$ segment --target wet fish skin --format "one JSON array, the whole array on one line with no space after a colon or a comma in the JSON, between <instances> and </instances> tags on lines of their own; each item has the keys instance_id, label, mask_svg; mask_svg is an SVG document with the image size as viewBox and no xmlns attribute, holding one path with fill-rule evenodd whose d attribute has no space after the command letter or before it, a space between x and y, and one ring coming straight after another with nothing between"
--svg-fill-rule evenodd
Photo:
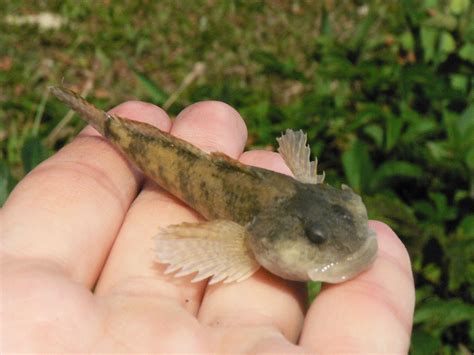
<instances>
[{"instance_id":1,"label":"wet fish skin","mask_svg":"<svg viewBox=\"0 0 474 355\"><path fill-rule=\"evenodd\" d=\"M53 94L77 111L80 116L90 123L119 150L148 176L165 189L199 212L207 219L229 219L245 225L264 208L276 200L285 198L294 194L293 179L284 175L270 172L264 169L246 166L220 153L207 154L189 143L160 130L148 124L130 120L98 110L75 93L65 88L52 87Z\"/></svg>"},{"instance_id":2,"label":"wet fish skin","mask_svg":"<svg viewBox=\"0 0 474 355\"><path fill-rule=\"evenodd\" d=\"M183 268L182 275L196 271L214 271L215 280L239 280L250 275L261 265L271 272L288 279L304 281L310 279L332 282L340 282L356 275L371 265L376 255L377 245L372 232L368 229L366 209L359 196L347 188L340 190L322 183L322 178L316 175L316 163L301 165L294 161L293 152L284 158L291 159L289 165L297 171L301 181L285 175L254 167L245 166L221 153L208 154L187 142L161 131L153 126L108 114L96 108L70 90L60 87L55 87L50 90L61 100L78 112L80 116L90 123L130 160L161 186L199 212L209 220L218 220L201 226L182 225L163 233L165 240L158 242L157 252L161 260ZM196 248L207 248L194 256L185 248L191 244ZM232 250L234 257L225 260L227 252ZM208 265L210 257L216 259L215 265ZM223 237L213 237L212 244L206 233ZM292 135L286 134L301 141L301 135ZM305 169L315 169L304 177ZM187 234L192 228L195 238ZM306 147L303 153L309 157L309 152ZM217 252L209 255L215 247Z\"/></svg>"},{"instance_id":3,"label":"wet fish skin","mask_svg":"<svg viewBox=\"0 0 474 355\"><path fill-rule=\"evenodd\" d=\"M325 184L303 184L295 181L296 193L289 198L282 201L279 205L270 207L255 217L253 221L248 228L251 238L251 245L260 264L274 273L284 278L292 280L309 280L308 270L312 270L332 265L331 268L342 268L344 272L339 275L334 275L323 271L319 281L336 282L343 281L361 272L371 264L375 256L376 244L371 246L371 255L367 255L368 259L350 261L346 259L362 248L368 239L373 237L368 229L366 209L358 195L349 190L340 190ZM311 228L318 230L323 240L315 240L311 238L308 232Z\"/></svg>"}]
</instances>

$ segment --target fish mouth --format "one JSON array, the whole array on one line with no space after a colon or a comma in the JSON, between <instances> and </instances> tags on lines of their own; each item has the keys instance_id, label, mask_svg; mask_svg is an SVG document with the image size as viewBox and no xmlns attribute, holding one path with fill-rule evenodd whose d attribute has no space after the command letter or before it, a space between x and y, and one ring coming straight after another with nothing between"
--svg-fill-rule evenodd
<instances>
[{"instance_id":1,"label":"fish mouth","mask_svg":"<svg viewBox=\"0 0 474 355\"><path fill-rule=\"evenodd\" d=\"M368 238L358 250L344 259L315 268L308 271L308 275L311 280L332 283L338 283L346 281L356 276L369 268L376 259L378 246L375 232L369 230Z\"/></svg>"}]
</instances>

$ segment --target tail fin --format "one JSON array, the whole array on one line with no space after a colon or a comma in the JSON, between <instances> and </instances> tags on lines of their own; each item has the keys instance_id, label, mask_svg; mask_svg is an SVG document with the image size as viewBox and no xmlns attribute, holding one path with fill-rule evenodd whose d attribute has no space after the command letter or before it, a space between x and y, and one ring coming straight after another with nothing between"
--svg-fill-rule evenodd
<instances>
[{"instance_id":1,"label":"tail fin","mask_svg":"<svg viewBox=\"0 0 474 355\"><path fill-rule=\"evenodd\" d=\"M104 131L105 121L108 119L109 115L105 112L97 108L88 102L83 98L74 92L64 87L60 86L53 86L48 88L56 97L75 111L79 114L79 116L93 126L97 131L103 135Z\"/></svg>"}]
</instances>

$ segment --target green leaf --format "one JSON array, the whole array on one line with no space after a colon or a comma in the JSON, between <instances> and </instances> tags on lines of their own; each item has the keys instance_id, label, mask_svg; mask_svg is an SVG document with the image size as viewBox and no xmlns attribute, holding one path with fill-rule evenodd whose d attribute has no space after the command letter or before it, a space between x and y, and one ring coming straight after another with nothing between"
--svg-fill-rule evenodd
<instances>
[{"instance_id":1,"label":"green leaf","mask_svg":"<svg viewBox=\"0 0 474 355\"><path fill-rule=\"evenodd\" d=\"M450 53L454 51L456 47L456 45L455 41L453 37L449 32L443 31L441 35L439 48L442 52L446 53Z\"/></svg>"},{"instance_id":2,"label":"green leaf","mask_svg":"<svg viewBox=\"0 0 474 355\"><path fill-rule=\"evenodd\" d=\"M345 121L346 126L344 131L349 132L353 131L361 127L365 127L371 122L380 120L384 118L385 114L382 108L376 105L370 104L368 105L361 105L361 106L356 114L355 118L351 123Z\"/></svg>"},{"instance_id":3,"label":"green leaf","mask_svg":"<svg viewBox=\"0 0 474 355\"><path fill-rule=\"evenodd\" d=\"M427 147L431 155L435 160L440 161L440 160L448 158L450 155L447 142L441 141L432 141L434 142L429 142L427 143Z\"/></svg>"},{"instance_id":4,"label":"green leaf","mask_svg":"<svg viewBox=\"0 0 474 355\"><path fill-rule=\"evenodd\" d=\"M11 122L11 126L10 133L7 140L7 144L6 149L7 147L7 158L9 163L12 164L16 163L20 161L20 154L19 154L21 143L20 145L21 138L19 137L16 119Z\"/></svg>"},{"instance_id":5,"label":"green leaf","mask_svg":"<svg viewBox=\"0 0 474 355\"><path fill-rule=\"evenodd\" d=\"M467 89L469 81L469 79L466 75L460 74L453 74L449 76L451 84L451 85L455 90L459 90L465 92Z\"/></svg>"},{"instance_id":6,"label":"green leaf","mask_svg":"<svg viewBox=\"0 0 474 355\"><path fill-rule=\"evenodd\" d=\"M416 288L415 295L416 293L416 304L418 304L423 301L433 296L433 286L431 285L424 285Z\"/></svg>"},{"instance_id":7,"label":"green leaf","mask_svg":"<svg viewBox=\"0 0 474 355\"><path fill-rule=\"evenodd\" d=\"M416 201L412 203L413 208L419 213L424 216L428 218L425 219L432 219L432 220L436 219L436 211L432 204L428 201L424 200L420 201Z\"/></svg>"},{"instance_id":8,"label":"green leaf","mask_svg":"<svg viewBox=\"0 0 474 355\"><path fill-rule=\"evenodd\" d=\"M400 138L406 143L413 143L424 140L424 136L428 135L433 134L438 130L438 124L434 120L430 119L426 119L413 122L408 126L406 130Z\"/></svg>"},{"instance_id":9,"label":"green leaf","mask_svg":"<svg viewBox=\"0 0 474 355\"><path fill-rule=\"evenodd\" d=\"M460 141L460 134L462 134L458 128L459 115L451 111L445 110L443 112L443 121L445 125L445 129L448 137L448 141L451 146L455 147Z\"/></svg>"},{"instance_id":10,"label":"green leaf","mask_svg":"<svg viewBox=\"0 0 474 355\"><path fill-rule=\"evenodd\" d=\"M474 214L470 214L472 215L465 216L459 224L458 227L458 232L474 237Z\"/></svg>"},{"instance_id":11,"label":"green leaf","mask_svg":"<svg viewBox=\"0 0 474 355\"><path fill-rule=\"evenodd\" d=\"M437 7L439 5L439 1L437 0L423 0L423 6L426 10L427 9L434 7Z\"/></svg>"},{"instance_id":12,"label":"green leaf","mask_svg":"<svg viewBox=\"0 0 474 355\"><path fill-rule=\"evenodd\" d=\"M376 186L380 186L389 179L397 177L414 178L418 178L423 176L423 172L422 168L416 165L409 162L403 161L387 161L380 165L376 170L374 177L373 182Z\"/></svg>"},{"instance_id":13,"label":"green leaf","mask_svg":"<svg viewBox=\"0 0 474 355\"><path fill-rule=\"evenodd\" d=\"M440 279L441 273L441 269L437 265L433 263L429 263L424 267L423 272L423 276L434 284L438 284Z\"/></svg>"},{"instance_id":14,"label":"green leaf","mask_svg":"<svg viewBox=\"0 0 474 355\"><path fill-rule=\"evenodd\" d=\"M372 124L374 125L369 125L365 127L364 128L364 133L368 135L374 142L378 148L381 148L383 144L383 138L384 134L383 133L383 129L378 125Z\"/></svg>"},{"instance_id":15,"label":"green leaf","mask_svg":"<svg viewBox=\"0 0 474 355\"><path fill-rule=\"evenodd\" d=\"M474 268L474 235L466 236L461 233L457 233L454 237L456 237L455 241L451 236L449 244L447 247L447 253L449 269L449 278L448 287L451 292L455 292L464 282L469 282L472 277L472 271Z\"/></svg>"},{"instance_id":16,"label":"green leaf","mask_svg":"<svg viewBox=\"0 0 474 355\"><path fill-rule=\"evenodd\" d=\"M474 145L474 104L471 104L462 114L460 118L456 115L452 115L455 127L457 131L458 136L461 141L460 143L466 143L461 146L470 145Z\"/></svg>"},{"instance_id":17,"label":"green leaf","mask_svg":"<svg viewBox=\"0 0 474 355\"><path fill-rule=\"evenodd\" d=\"M322 283L320 282L309 281L307 285L308 289L308 298L310 303L314 300L321 290Z\"/></svg>"},{"instance_id":18,"label":"green leaf","mask_svg":"<svg viewBox=\"0 0 474 355\"><path fill-rule=\"evenodd\" d=\"M378 194L374 196L363 196L364 203L366 204L368 210L369 218L383 221L392 227L403 239L408 248L411 255L419 254L423 245L424 240L424 236L411 207L407 205L396 196Z\"/></svg>"},{"instance_id":19,"label":"green leaf","mask_svg":"<svg viewBox=\"0 0 474 355\"><path fill-rule=\"evenodd\" d=\"M470 147L466 153L465 160L465 162L468 167L471 171L474 171L474 145Z\"/></svg>"},{"instance_id":20,"label":"green leaf","mask_svg":"<svg viewBox=\"0 0 474 355\"><path fill-rule=\"evenodd\" d=\"M279 75L281 77L287 79L292 79L296 80L305 81L305 77L302 72L297 69L296 61L292 58L286 58L286 60L283 60L284 58L279 57L272 53L268 51L258 50L253 52L251 56L253 60L254 60L262 65L264 73Z\"/></svg>"},{"instance_id":21,"label":"green leaf","mask_svg":"<svg viewBox=\"0 0 474 355\"><path fill-rule=\"evenodd\" d=\"M438 335L447 328L461 322L470 320L474 318L474 306L463 302L461 299L455 298L445 300L437 297L434 297L422 303L416 309L414 317L414 325L424 323L424 328L429 329L431 334Z\"/></svg>"},{"instance_id":22,"label":"green leaf","mask_svg":"<svg viewBox=\"0 0 474 355\"><path fill-rule=\"evenodd\" d=\"M455 234L450 237L450 241L447 247L447 256L449 264L449 278L448 287L451 292L455 292L464 283L474 283L474 214L471 214L464 217L457 227Z\"/></svg>"},{"instance_id":23,"label":"green leaf","mask_svg":"<svg viewBox=\"0 0 474 355\"><path fill-rule=\"evenodd\" d=\"M456 208L448 204L447 198L445 194L434 192L429 192L430 199L435 203L435 207L440 220L451 220L455 218L457 214Z\"/></svg>"},{"instance_id":24,"label":"green leaf","mask_svg":"<svg viewBox=\"0 0 474 355\"><path fill-rule=\"evenodd\" d=\"M349 44L349 47L354 51L360 51L367 42L367 36L371 27L375 21L377 17L375 11L368 10L369 12L364 19L360 22L355 31Z\"/></svg>"},{"instance_id":25,"label":"green leaf","mask_svg":"<svg viewBox=\"0 0 474 355\"><path fill-rule=\"evenodd\" d=\"M268 100L263 100L255 104L244 107L240 110L241 115L245 118L249 128L249 131L254 132L264 141L270 141L274 134L272 124L269 118L270 104Z\"/></svg>"},{"instance_id":26,"label":"green leaf","mask_svg":"<svg viewBox=\"0 0 474 355\"><path fill-rule=\"evenodd\" d=\"M331 25L330 20L329 13L325 4L324 2L322 7L321 22L321 34L327 36L331 35Z\"/></svg>"},{"instance_id":27,"label":"green leaf","mask_svg":"<svg viewBox=\"0 0 474 355\"><path fill-rule=\"evenodd\" d=\"M441 346L441 341L439 337L436 337L424 331L419 329L414 329L411 340L411 355L430 355L438 353Z\"/></svg>"},{"instance_id":28,"label":"green leaf","mask_svg":"<svg viewBox=\"0 0 474 355\"><path fill-rule=\"evenodd\" d=\"M456 17L448 14L444 14L440 12L437 12L434 16L429 18L424 21L423 20L423 25L427 27L432 27L437 29L441 29L449 31L454 31L457 25L457 21Z\"/></svg>"},{"instance_id":29,"label":"green leaf","mask_svg":"<svg viewBox=\"0 0 474 355\"><path fill-rule=\"evenodd\" d=\"M412 33L408 31L404 31L402 35L399 36L399 40L403 48L407 50L413 50L414 48L414 41Z\"/></svg>"},{"instance_id":30,"label":"green leaf","mask_svg":"<svg viewBox=\"0 0 474 355\"><path fill-rule=\"evenodd\" d=\"M11 176L10 171L8 166L5 161L0 161L0 206L2 206L6 200L9 194L10 190L10 186Z\"/></svg>"},{"instance_id":31,"label":"green leaf","mask_svg":"<svg viewBox=\"0 0 474 355\"><path fill-rule=\"evenodd\" d=\"M385 150L390 152L397 142L400 136L403 123L402 119L398 117L390 115L387 118L387 119L386 123Z\"/></svg>"},{"instance_id":32,"label":"green leaf","mask_svg":"<svg viewBox=\"0 0 474 355\"><path fill-rule=\"evenodd\" d=\"M474 43L467 43L463 46L462 46L458 53L461 58L472 63L474 63Z\"/></svg>"},{"instance_id":33,"label":"green leaf","mask_svg":"<svg viewBox=\"0 0 474 355\"><path fill-rule=\"evenodd\" d=\"M161 89L147 76L143 73L134 68L132 68L134 74L140 84L144 87L146 91L150 96L152 101L157 105L163 105L166 101L169 95Z\"/></svg>"},{"instance_id":34,"label":"green leaf","mask_svg":"<svg viewBox=\"0 0 474 355\"><path fill-rule=\"evenodd\" d=\"M434 58L437 38L438 38L438 31L434 29L427 27L422 27L421 30L421 43L423 48L425 61L430 61Z\"/></svg>"},{"instance_id":35,"label":"green leaf","mask_svg":"<svg viewBox=\"0 0 474 355\"><path fill-rule=\"evenodd\" d=\"M471 340L471 343L473 338L474 340L474 320L471 320L469 323L469 329L470 327L469 331L468 336ZM470 353L466 351L466 354L468 354Z\"/></svg>"},{"instance_id":36,"label":"green leaf","mask_svg":"<svg viewBox=\"0 0 474 355\"><path fill-rule=\"evenodd\" d=\"M30 137L26 139L26 140L22 148L21 153L22 160L23 164L24 173L26 174L32 170L35 167L49 156L49 152L38 137Z\"/></svg>"},{"instance_id":37,"label":"green leaf","mask_svg":"<svg viewBox=\"0 0 474 355\"><path fill-rule=\"evenodd\" d=\"M449 8L452 14L453 13L455 15L460 15L466 11L469 7L470 3L470 0L451 0L450 3Z\"/></svg>"},{"instance_id":38,"label":"green leaf","mask_svg":"<svg viewBox=\"0 0 474 355\"><path fill-rule=\"evenodd\" d=\"M349 149L342 154L342 162L346 178L349 182L350 186L356 191L360 193L363 192L367 192L368 187L372 176L373 168L373 164L366 145L362 141L356 140Z\"/></svg>"}]
</instances>

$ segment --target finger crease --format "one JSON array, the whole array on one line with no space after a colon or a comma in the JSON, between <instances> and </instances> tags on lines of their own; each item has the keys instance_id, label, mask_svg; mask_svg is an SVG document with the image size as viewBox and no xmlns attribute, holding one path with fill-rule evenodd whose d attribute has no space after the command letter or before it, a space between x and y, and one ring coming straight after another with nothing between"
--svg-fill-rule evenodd
<instances>
[{"instance_id":1,"label":"finger crease","mask_svg":"<svg viewBox=\"0 0 474 355\"><path fill-rule=\"evenodd\" d=\"M363 280L361 279L351 285L353 289L348 292L352 294L356 293L364 297L369 298L371 302L376 301L381 304L383 304L388 311L395 317L402 326L408 337L410 337L411 323L411 317L404 314L397 305L397 302L393 298L391 294L388 289L378 283L367 280Z\"/></svg>"},{"instance_id":2,"label":"finger crease","mask_svg":"<svg viewBox=\"0 0 474 355\"><path fill-rule=\"evenodd\" d=\"M98 186L101 190L106 192L117 202L120 207L121 211L125 211L128 207L127 199L128 199L118 187L102 169L95 167L88 163L72 160L62 160L57 162L53 162L43 165L32 171L31 175L34 176L44 174L51 174L51 171L56 172L69 171L75 173L75 182L78 183L82 180L81 177L86 177L87 180L92 182ZM70 191L75 191L72 187Z\"/></svg>"}]
</instances>

